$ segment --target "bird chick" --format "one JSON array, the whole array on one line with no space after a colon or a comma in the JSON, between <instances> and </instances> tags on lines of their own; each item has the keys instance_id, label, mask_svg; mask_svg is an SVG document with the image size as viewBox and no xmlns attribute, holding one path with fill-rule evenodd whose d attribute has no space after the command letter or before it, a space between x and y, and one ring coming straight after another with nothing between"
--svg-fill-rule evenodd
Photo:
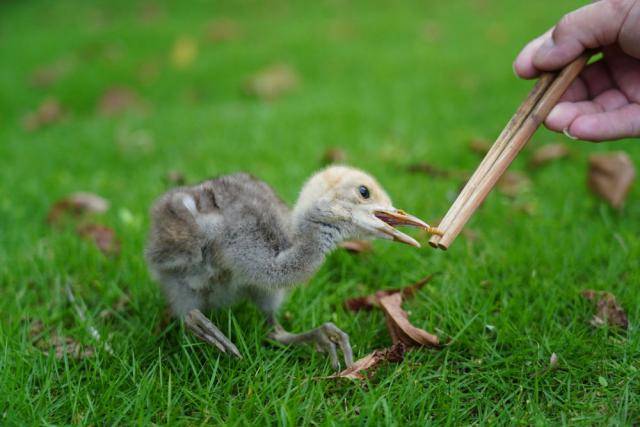
<instances>
[{"instance_id":1,"label":"bird chick","mask_svg":"<svg viewBox=\"0 0 640 427\"><path fill-rule=\"evenodd\" d=\"M244 173L224 176L189 187L172 189L157 200L151 210L151 225L145 256L151 273L160 284L174 315L184 320L185 326L198 337L222 351L240 357L238 349L201 311L230 306L243 299L251 299L265 315L274 328L271 338L284 344L315 343L318 349L329 354L333 367L339 368L337 349L341 349L347 367L354 362L348 335L330 322L304 333L295 334L285 331L277 322L276 313L285 295L292 287L309 279L322 264L326 257L341 241L357 238L374 238L389 239L419 247L418 242L396 229L397 224L434 230L421 220L393 207L390 198L374 178L359 170L343 166L331 166L315 174L306 182L293 209L289 208L266 183Z\"/></svg>"}]
</instances>

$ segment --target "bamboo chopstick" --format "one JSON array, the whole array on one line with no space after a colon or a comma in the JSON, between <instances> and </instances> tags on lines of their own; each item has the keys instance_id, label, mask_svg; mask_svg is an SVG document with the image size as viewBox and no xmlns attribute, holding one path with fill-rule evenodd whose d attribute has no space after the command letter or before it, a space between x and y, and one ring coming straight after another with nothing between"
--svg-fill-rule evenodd
<instances>
[{"instance_id":1,"label":"bamboo chopstick","mask_svg":"<svg viewBox=\"0 0 640 427\"><path fill-rule=\"evenodd\" d=\"M453 242L462 229L518 154L545 119L557 102L587 63L591 55L585 53L558 73L544 73L506 126L459 195L437 228L443 232L443 236L433 235L429 242L431 246L446 250Z\"/></svg>"}]
</instances>

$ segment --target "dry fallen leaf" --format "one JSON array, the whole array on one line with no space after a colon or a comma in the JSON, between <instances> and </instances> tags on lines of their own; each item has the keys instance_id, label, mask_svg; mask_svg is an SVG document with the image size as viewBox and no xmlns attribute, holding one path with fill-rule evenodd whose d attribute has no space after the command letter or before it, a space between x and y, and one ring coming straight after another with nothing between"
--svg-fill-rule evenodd
<instances>
[{"instance_id":1,"label":"dry fallen leaf","mask_svg":"<svg viewBox=\"0 0 640 427\"><path fill-rule=\"evenodd\" d=\"M297 72L290 66L286 64L275 64L264 69L249 77L245 83L244 88L245 93L251 96L255 96L264 100L272 101L281 96L294 90L299 84L300 79Z\"/></svg>"},{"instance_id":2,"label":"dry fallen leaf","mask_svg":"<svg viewBox=\"0 0 640 427\"><path fill-rule=\"evenodd\" d=\"M390 336L394 344L401 342L405 344L408 348L416 346L424 346L439 347L440 345L438 337L412 325L408 319L408 314L401 308L403 298L401 293L396 293L389 295L379 295L378 301L385 315Z\"/></svg>"},{"instance_id":3,"label":"dry fallen leaf","mask_svg":"<svg viewBox=\"0 0 640 427\"><path fill-rule=\"evenodd\" d=\"M404 360L405 347L403 343L395 343L392 347L383 349L376 350L364 357L354 362L352 366L340 372L330 376L327 378L345 378L361 380L366 378L371 375L373 371L381 364L387 362L398 363ZM363 371L369 371L364 373Z\"/></svg>"},{"instance_id":4,"label":"dry fallen leaf","mask_svg":"<svg viewBox=\"0 0 640 427\"><path fill-rule=\"evenodd\" d=\"M530 181L528 177L521 172L511 171L507 171L499 180L496 186L499 191L506 196L514 198L524 191L530 187Z\"/></svg>"},{"instance_id":5,"label":"dry fallen leaf","mask_svg":"<svg viewBox=\"0 0 640 427\"><path fill-rule=\"evenodd\" d=\"M179 69L185 69L190 67L196 59L198 55L198 47L197 40L188 36L180 36L174 43L171 53L171 61L174 66Z\"/></svg>"},{"instance_id":6,"label":"dry fallen leaf","mask_svg":"<svg viewBox=\"0 0 640 427\"><path fill-rule=\"evenodd\" d=\"M105 91L98 102L98 109L99 113L105 116L112 116L120 114L128 110L135 109L143 109L143 103L139 95L130 88L118 86L114 86Z\"/></svg>"},{"instance_id":7,"label":"dry fallen leaf","mask_svg":"<svg viewBox=\"0 0 640 427\"><path fill-rule=\"evenodd\" d=\"M439 178L446 178L451 176L453 173L440 167L426 162L419 162L411 164L407 167L407 171L413 173L419 173L424 174L430 177Z\"/></svg>"},{"instance_id":8,"label":"dry fallen leaf","mask_svg":"<svg viewBox=\"0 0 640 427\"><path fill-rule=\"evenodd\" d=\"M635 169L631 160L625 152L617 152L613 153L592 155L589 159L588 181L588 185L592 192L604 199L613 207L617 209L621 208L625 200L629 190L635 178Z\"/></svg>"},{"instance_id":9,"label":"dry fallen leaf","mask_svg":"<svg viewBox=\"0 0 640 427\"><path fill-rule=\"evenodd\" d=\"M23 118L22 123L25 130L30 131L35 131L41 128L55 123L61 120L64 114L60 102L54 98L47 98L41 103L35 111L27 113Z\"/></svg>"},{"instance_id":10,"label":"dry fallen leaf","mask_svg":"<svg viewBox=\"0 0 640 427\"><path fill-rule=\"evenodd\" d=\"M120 252L120 244L115 235L115 233L111 228L98 224L85 224L77 228L77 234L86 239L93 241L101 252L107 255L116 254Z\"/></svg>"},{"instance_id":11,"label":"dry fallen leaf","mask_svg":"<svg viewBox=\"0 0 640 427\"><path fill-rule=\"evenodd\" d=\"M493 144L488 140L480 138L473 138L469 143L469 147L471 151L482 156L486 155L490 149Z\"/></svg>"},{"instance_id":12,"label":"dry fallen leaf","mask_svg":"<svg viewBox=\"0 0 640 427\"><path fill-rule=\"evenodd\" d=\"M46 88L54 84L59 80L70 72L73 67L73 61L69 58L62 58L50 64L35 69L31 74L29 78L29 82L32 87L39 88Z\"/></svg>"},{"instance_id":13,"label":"dry fallen leaf","mask_svg":"<svg viewBox=\"0 0 640 427\"><path fill-rule=\"evenodd\" d=\"M54 331L47 338L44 333L45 329L42 320L33 320L30 325L29 335L34 346L47 355L53 348L56 359L62 359L66 356L73 359L82 359L93 356L95 352L95 348L91 346L83 345L79 343L70 337L60 336Z\"/></svg>"},{"instance_id":14,"label":"dry fallen leaf","mask_svg":"<svg viewBox=\"0 0 640 427\"><path fill-rule=\"evenodd\" d=\"M345 163L347 159L347 156L345 151L339 148L334 147L330 147L324 152L322 159L322 164L327 165L339 163Z\"/></svg>"},{"instance_id":15,"label":"dry fallen leaf","mask_svg":"<svg viewBox=\"0 0 640 427\"><path fill-rule=\"evenodd\" d=\"M181 171L175 170L171 170L165 175L165 179L169 185L176 186L181 186L185 184L186 183L186 179L184 175Z\"/></svg>"},{"instance_id":16,"label":"dry fallen leaf","mask_svg":"<svg viewBox=\"0 0 640 427\"><path fill-rule=\"evenodd\" d=\"M391 295L399 292L403 298L407 299L412 297L423 287L432 280L435 275L431 274L404 288L397 288L379 291L375 294L352 298L345 300L345 308L352 311L365 310L370 310L375 307L379 307L378 298L380 296Z\"/></svg>"},{"instance_id":17,"label":"dry fallen leaf","mask_svg":"<svg viewBox=\"0 0 640 427\"><path fill-rule=\"evenodd\" d=\"M123 312L127 308L130 303L130 297L126 294L122 294L118 299L112 308L102 310L99 314L99 318L106 319L112 317L116 313Z\"/></svg>"},{"instance_id":18,"label":"dry fallen leaf","mask_svg":"<svg viewBox=\"0 0 640 427\"><path fill-rule=\"evenodd\" d=\"M596 302L596 313L590 321L591 325L595 327L601 327L606 325L619 327L624 329L628 329L628 318L623 308L618 303L615 297L612 293L604 291L584 290L581 295L588 300Z\"/></svg>"},{"instance_id":19,"label":"dry fallen leaf","mask_svg":"<svg viewBox=\"0 0 640 427\"><path fill-rule=\"evenodd\" d=\"M234 20L227 18L220 18L212 21L208 23L205 32L205 36L207 40L213 43L217 43L231 41L239 39L242 35L242 31L239 24Z\"/></svg>"},{"instance_id":20,"label":"dry fallen leaf","mask_svg":"<svg viewBox=\"0 0 640 427\"><path fill-rule=\"evenodd\" d=\"M440 24L436 21L426 21L422 28L422 35L424 40L430 43L439 43L442 39L442 28Z\"/></svg>"},{"instance_id":21,"label":"dry fallen leaf","mask_svg":"<svg viewBox=\"0 0 640 427\"><path fill-rule=\"evenodd\" d=\"M345 241L341 242L338 246L346 250L351 253L357 254L371 252L373 249L372 242L365 240L351 240L349 241Z\"/></svg>"},{"instance_id":22,"label":"dry fallen leaf","mask_svg":"<svg viewBox=\"0 0 640 427\"><path fill-rule=\"evenodd\" d=\"M59 222L66 213L77 217L83 214L90 213L103 213L107 211L109 207L109 202L105 199L95 194L86 192L77 192L71 194L60 200L54 203L49 212L47 218L48 224L55 224Z\"/></svg>"},{"instance_id":23,"label":"dry fallen leaf","mask_svg":"<svg viewBox=\"0 0 640 427\"><path fill-rule=\"evenodd\" d=\"M357 35L357 31L354 25L351 21L337 19L329 22L326 28L326 34L329 39L333 41L343 41L347 40L352 39Z\"/></svg>"},{"instance_id":24,"label":"dry fallen leaf","mask_svg":"<svg viewBox=\"0 0 640 427\"><path fill-rule=\"evenodd\" d=\"M545 145L537 149L533 154L529 162L530 166L535 168L543 166L554 161L562 159L568 157L570 153L568 149L565 145L560 143L552 144Z\"/></svg>"}]
</instances>

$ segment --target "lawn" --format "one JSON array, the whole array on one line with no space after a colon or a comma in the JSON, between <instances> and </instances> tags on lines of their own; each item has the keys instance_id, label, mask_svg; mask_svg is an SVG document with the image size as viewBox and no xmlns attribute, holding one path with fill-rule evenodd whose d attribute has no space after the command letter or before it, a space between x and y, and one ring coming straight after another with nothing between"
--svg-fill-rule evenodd
<instances>
[{"instance_id":1,"label":"lawn","mask_svg":"<svg viewBox=\"0 0 640 427\"><path fill-rule=\"evenodd\" d=\"M268 330L256 309L247 304L211 315L242 351L244 360L233 360L183 334L179 322L164 322L164 299L147 272L142 255L151 201L168 188L167 172L180 170L189 182L243 169L269 182L291 204L305 179L321 166L323 154L330 146L343 149L349 163L375 174L399 207L431 221L444 215L462 182L457 176L441 178L406 172L407 165L422 160L449 170L471 171L481 159L467 147L473 138L494 139L532 85L514 78L510 64L523 43L552 25L559 16L583 3L576 0L527 2L475 0L440 2L325 1L315 2L147 2L62 0L54 2L6 1L0 5L0 265L0 425L57 424L272 424L289 425L632 424L640 422L640 303L640 186L633 187L624 210L615 211L593 196L585 186L588 155L624 149L640 166L640 146L636 140L592 146L541 130L511 168L527 175L532 185L514 198L492 193L468 227L474 233L460 238L447 253L376 241L373 252L357 255L337 250L309 283L294 290L282 310L283 323L298 332L331 320L350 334L356 358L390 344L381 312L350 313L342 306L345 298L410 283L432 272L438 276L405 306L415 324L451 341L441 350L412 350L403 363L385 365L366 381L329 380L329 360L305 347L286 349L264 341ZM52 204L69 193L82 190L99 194L112 204L109 210L94 220L114 229L121 243L120 254L107 256L75 233L73 224L53 228L44 221ZM57 334L96 347L87 327L93 324L114 351L97 346L95 354L80 359L41 352L34 344L31 329L36 320L44 322L44 338ZM273 64L287 64L299 75L299 86L271 101L243 93L248 77ZM590 326L594 306L579 295L588 288L613 292L627 312L631 327L626 331ZM526 163L537 145L565 142L572 157L532 171ZM62 115L31 126L25 117L47 99L58 101ZM126 88L123 107L100 105L104 93L115 87ZM87 310L84 321L64 292L68 285ZM556 369L548 369L552 352L559 356ZM115 309L124 294L130 302Z\"/></svg>"}]
</instances>

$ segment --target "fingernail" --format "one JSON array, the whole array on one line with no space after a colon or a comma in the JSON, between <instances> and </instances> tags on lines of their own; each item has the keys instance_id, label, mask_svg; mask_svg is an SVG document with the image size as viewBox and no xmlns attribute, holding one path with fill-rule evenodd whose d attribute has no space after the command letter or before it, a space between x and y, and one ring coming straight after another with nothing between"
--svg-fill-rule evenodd
<instances>
[{"instance_id":1,"label":"fingernail","mask_svg":"<svg viewBox=\"0 0 640 427\"><path fill-rule=\"evenodd\" d=\"M512 70L514 75L518 78L520 78L520 77L516 69L516 62L513 62L512 65Z\"/></svg>"},{"instance_id":2,"label":"fingernail","mask_svg":"<svg viewBox=\"0 0 640 427\"><path fill-rule=\"evenodd\" d=\"M569 138L573 140L578 140L578 138L574 136L569 132L569 128L567 127L563 129L563 133Z\"/></svg>"}]
</instances>

